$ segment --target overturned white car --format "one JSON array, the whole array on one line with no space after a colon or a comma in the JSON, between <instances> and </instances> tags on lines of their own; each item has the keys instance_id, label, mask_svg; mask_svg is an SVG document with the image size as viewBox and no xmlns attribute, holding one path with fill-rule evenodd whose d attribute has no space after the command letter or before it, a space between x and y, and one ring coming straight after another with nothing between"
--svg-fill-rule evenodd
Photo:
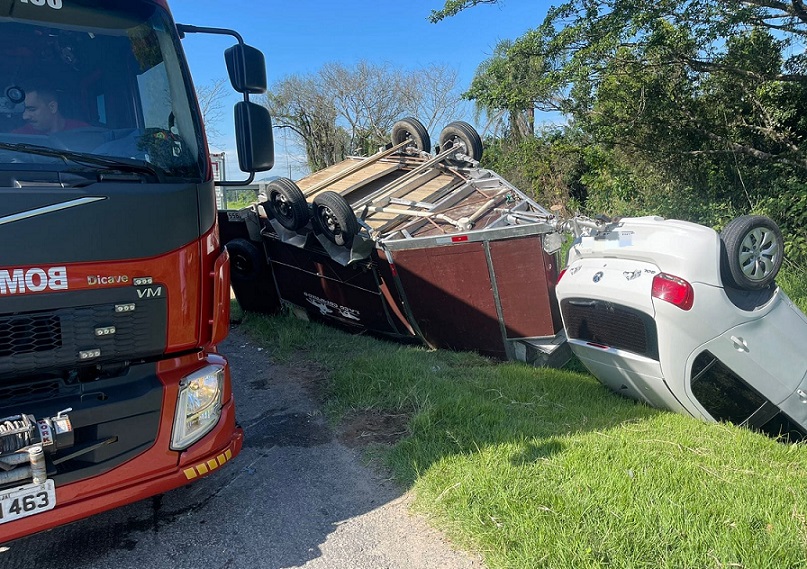
<instances>
[{"instance_id":1,"label":"overturned white car","mask_svg":"<svg viewBox=\"0 0 807 569\"><path fill-rule=\"evenodd\" d=\"M807 318L774 282L783 258L783 236L774 222L764 216L742 216L729 223L721 234L697 224L654 217L632 218L588 224L588 228L579 231L556 289L566 333L573 351L592 374L617 393L660 407L708 420L728 421L775 435L801 440L807 431Z\"/></svg>"}]
</instances>

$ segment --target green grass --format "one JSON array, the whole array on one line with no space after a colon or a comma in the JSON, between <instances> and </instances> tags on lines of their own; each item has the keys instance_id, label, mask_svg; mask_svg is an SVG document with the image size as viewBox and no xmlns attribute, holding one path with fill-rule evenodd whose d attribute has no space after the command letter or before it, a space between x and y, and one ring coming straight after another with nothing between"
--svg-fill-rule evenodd
<instances>
[{"instance_id":1,"label":"green grass","mask_svg":"<svg viewBox=\"0 0 807 569\"><path fill-rule=\"evenodd\" d=\"M777 283L788 295L800 309L803 312L807 313L807 268L792 263L786 262L777 277Z\"/></svg>"},{"instance_id":2,"label":"green grass","mask_svg":"<svg viewBox=\"0 0 807 569\"><path fill-rule=\"evenodd\" d=\"M267 347L278 362L312 361L328 375L326 413L336 423L348 413L364 410L410 414L409 435L382 455L402 486L415 489L415 508L427 515L458 544L481 553L490 568L575 567L764 568L807 567L807 447L777 442L748 430L724 424L711 424L650 408L616 396L589 375L576 371L539 369L516 363L494 363L473 354L429 350L344 334L330 328L286 317L265 318L248 313L241 324Z\"/></svg>"}]
</instances>

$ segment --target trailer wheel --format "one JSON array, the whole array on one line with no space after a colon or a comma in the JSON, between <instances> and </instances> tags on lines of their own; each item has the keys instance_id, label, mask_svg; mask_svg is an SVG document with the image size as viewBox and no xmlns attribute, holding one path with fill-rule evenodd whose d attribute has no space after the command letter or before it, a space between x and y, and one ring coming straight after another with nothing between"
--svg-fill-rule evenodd
<instances>
[{"instance_id":1,"label":"trailer wheel","mask_svg":"<svg viewBox=\"0 0 807 569\"><path fill-rule=\"evenodd\" d=\"M242 238L237 238L230 241L226 244L226 248L230 256L231 274L231 279L235 282L246 282L256 278L260 275L262 266L265 261L262 253L258 247L252 242Z\"/></svg>"},{"instance_id":2,"label":"trailer wheel","mask_svg":"<svg viewBox=\"0 0 807 569\"><path fill-rule=\"evenodd\" d=\"M721 265L724 282L744 290L760 290L773 283L783 262L783 236L777 224L768 217L756 215L744 215L733 220L721 231Z\"/></svg>"},{"instance_id":3,"label":"trailer wheel","mask_svg":"<svg viewBox=\"0 0 807 569\"><path fill-rule=\"evenodd\" d=\"M313 226L331 241L337 245L350 247L354 237L359 231L359 225L353 210L345 199L338 193L331 191L326 191L319 194L314 198L313 217Z\"/></svg>"},{"instance_id":4,"label":"trailer wheel","mask_svg":"<svg viewBox=\"0 0 807 569\"><path fill-rule=\"evenodd\" d=\"M287 178L279 178L269 183L266 189L267 199L266 207L282 226L290 230L295 231L305 226L309 219L309 209L304 195L297 185L291 180Z\"/></svg>"},{"instance_id":5,"label":"trailer wheel","mask_svg":"<svg viewBox=\"0 0 807 569\"><path fill-rule=\"evenodd\" d=\"M446 150L458 145L461 142L465 144L465 154L470 157L475 161L481 160L483 149L482 140L473 126L463 121L455 121L446 126L442 131L440 135L440 146L442 150Z\"/></svg>"},{"instance_id":6,"label":"trailer wheel","mask_svg":"<svg viewBox=\"0 0 807 569\"><path fill-rule=\"evenodd\" d=\"M412 143L418 150L429 152L431 144L430 137L427 130L421 122L412 116L398 121L393 125L391 137L393 146L410 139Z\"/></svg>"}]
</instances>

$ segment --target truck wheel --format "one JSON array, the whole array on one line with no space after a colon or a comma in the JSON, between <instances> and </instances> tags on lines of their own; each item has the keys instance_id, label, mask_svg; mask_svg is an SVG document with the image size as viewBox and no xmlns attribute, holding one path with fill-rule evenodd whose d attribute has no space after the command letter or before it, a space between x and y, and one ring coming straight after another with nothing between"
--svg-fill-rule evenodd
<instances>
[{"instance_id":1,"label":"truck wheel","mask_svg":"<svg viewBox=\"0 0 807 569\"><path fill-rule=\"evenodd\" d=\"M721 254L722 273L725 284L747 290L760 290L771 284L777 275L783 260L783 238L780 230L774 221L767 217L756 215L745 215L732 220L721 232L722 249Z\"/></svg>"},{"instance_id":2,"label":"truck wheel","mask_svg":"<svg viewBox=\"0 0 807 569\"><path fill-rule=\"evenodd\" d=\"M305 226L309 219L309 209L304 195L297 185L291 180L287 178L279 178L269 183L266 188L267 200L266 207L282 226L293 231L298 230Z\"/></svg>"},{"instance_id":3,"label":"truck wheel","mask_svg":"<svg viewBox=\"0 0 807 569\"><path fill-rule=\"evenodd\" d=\"M313 217L313 224L315 228L326 236L329 240L338 245L349 247L359 230L358 222L352 209L346 200L338 193L331 191L326 191L319 194L314 198Z\"/></svg>"},{"instance_id":4,"label":"truck wheel","mask_svg":"<svg viewBox=\"0 0 807 569\"><path fill-rule=\"evenodd\" d=\"M391 139L394 146L408 139L412 141L412 144L419 150L429 152L431 144L430 137L426 128L415 118L409 117L398 121L393 125Z\"/></svg>"},{"instance_id":5,"label":"truck wheel","mask_svg":"<svg viewBox=\"0 0 807 569\"><path fill-rule=\"evenodd\" d=\"M483 151L483 145L480 137L474 127L463 121L455 121L446 126L442 131L440 135L440 147L442 151L452 148L461 142L465 144L465 151L462 152L476 161L481 159Z\"/></svg>"},{"instance_id":6,"label":"truck wheel","mask_svg":"<svg viewBox=\"0 0 807 569\"><path fill-rule=\"evenodd\" d=\"M226 248L230 256L231 272L231 279L235 282L244 282L258 277L261 273L262 265L266 262L260 249L252 242L242 238L238 238L230 241L226 244Z\"/></svg>"}]
</instances>

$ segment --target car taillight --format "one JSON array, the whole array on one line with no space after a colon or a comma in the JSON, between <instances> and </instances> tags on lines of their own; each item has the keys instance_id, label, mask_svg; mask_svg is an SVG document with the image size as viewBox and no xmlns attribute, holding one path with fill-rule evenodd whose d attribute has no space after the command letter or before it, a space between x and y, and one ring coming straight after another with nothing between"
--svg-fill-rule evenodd
<instances>
[{"instance_id":1,"label":"car taillight","mask_svg":"<svg viewBox=\"0 0 807 569\"><path fill-rule=\"evenodd\" d=\"M694 299L694 291L691 285L686 281L678 277L664 273L660 273L654 277L652 285L652 297L660 299L670 303L685 311L690 309L693 305Z\"/></svg>"},{"instance_id":2,"label":"car taillight","mask_svg":"<svg viewBox=\"0 0 807 569\"><path fill-rule=\"evenodd\" d=\"M562 269L558 275L556 283L559 283L562 278L566 272L567 269L565 268L563 269Z\"/></svg>"}]
</instances>

